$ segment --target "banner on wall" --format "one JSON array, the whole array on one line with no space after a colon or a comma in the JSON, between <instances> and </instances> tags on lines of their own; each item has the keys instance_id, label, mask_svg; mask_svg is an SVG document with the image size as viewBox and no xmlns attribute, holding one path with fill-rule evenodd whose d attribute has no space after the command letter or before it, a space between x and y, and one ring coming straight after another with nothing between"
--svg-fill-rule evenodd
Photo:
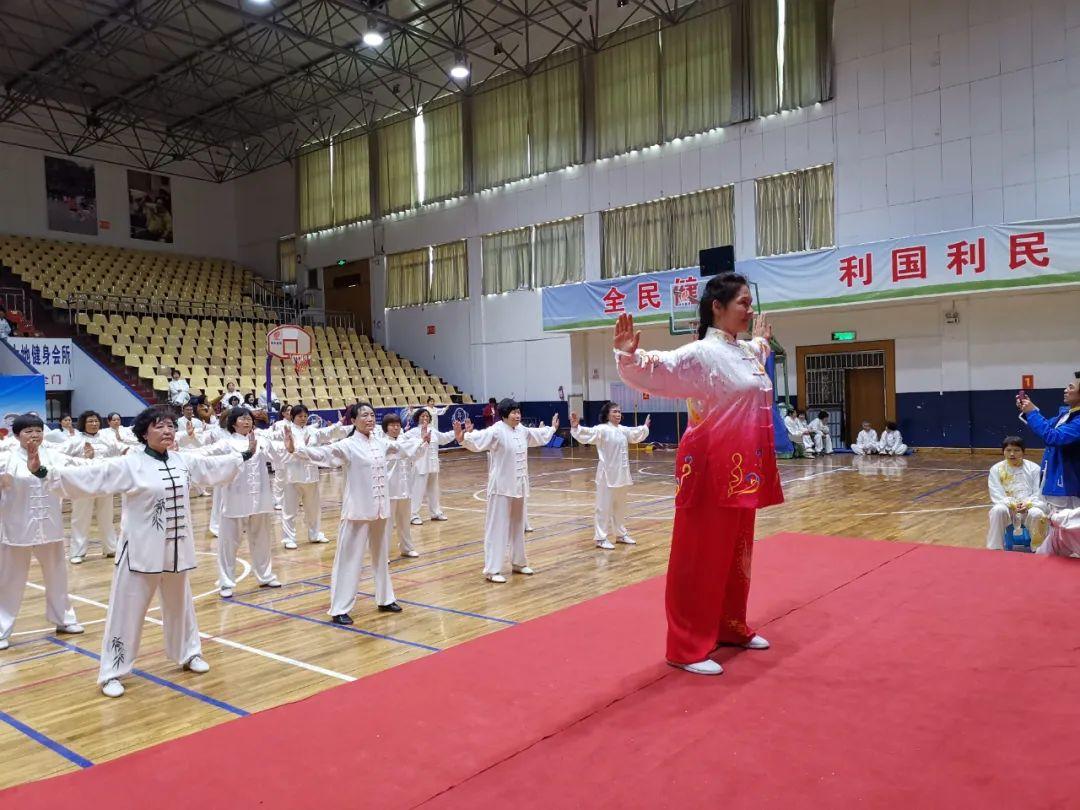
<instances>
[{"instance_id":1,"label":"banner on wall","mask_svg":"<svg viewBox=\"0 0 1080 810\"><path fill-rule=\"evenodd\" d=\"M6 340L13 350L21 356L26 363L30 365L44 377L45 390L69 390L73 388L72 373L72 344L70 339L34 338L11 336Z\"/></svg>"},{"instance_id":2,"label":"banner on wall","mask_svg":"<svg viewBox=\"0 0 1080 810\"><path fill-rule=\"evenodd\" d=\"M0 376L0 432L3 438L7 436L14 420L19 414L34 413L44 419L46 413L44 380L41 375Z\"/></svg>"},{"instance_id":3,"label":"banner on wall","mask_svg":"<svg viewBox=\"0 0 1080 810\"><path fill-rule=\"evenodd\" d=\"M130 235L132 239L169 243L173 243L173 228L171 186L170 177L133 170L127 170L129 203Z\"/></svg>"},{"instance_id":4,"label":"banner on wall","mask_svg":"<svg viewBox=\"0 0 1080 810\"><path fill-rule=\"evenodd\" d=\"M50 230L90 235L98 235L98 213L96 203L96 183L94 166L81 164L67 159L44 156L45 163L47 224Z\"/></svg>"},{"instance_id":5,"label":"banner on wall","mask_svg":"<svg viewBox=\"0 0 1080 810\"><path fill-rule=\"evenodd\" d=\"M1063 220L1044 223L973 228L797 254L739 261L735 269L757 285L760 306L767 312L1001 289L1080 283L1080 220ZM581 329L608 326L625 311L642 323L667 321L671 310L670 290L674 282L698 279L698 268L678 270L546 288L541 291L544 331Z\"/></svg>"}]
</instances>

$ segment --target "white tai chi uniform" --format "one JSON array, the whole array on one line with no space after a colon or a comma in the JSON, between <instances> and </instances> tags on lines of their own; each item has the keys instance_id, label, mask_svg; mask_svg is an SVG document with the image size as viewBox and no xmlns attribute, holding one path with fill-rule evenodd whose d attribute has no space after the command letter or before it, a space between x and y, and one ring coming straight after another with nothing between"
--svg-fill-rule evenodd
<instances>
[{"instance_id":1,"label":"white tai chi uniform","mask_svg":"<svg viewBox=\"0 0 1080 810\"><path fill-rule=\"evenodd\" d=\"M282 464L275 464L275 477L280 469L283 478L282 507L282 543L296 543L296 523L301 505L304 511L308 537L310 543L325 542L327 538L320 532L321 514L320 471L317 465L294 456L283 460ZM313 446L327 443L345 432L336 425L324 428L293 425L291 429L295 446ZM284 428L280 432L284 437Z\"/></svg>"},{"instance_id":2,"label":"white tai chi uniform","mask_svg":"<svg viewBox=\"0 0 1080 810\"><path fill-rule=\"evenodd\" d=\"M178 427L176 434L177 443L181 450L191 450L209 445L221 440L229 434L214 421L204 423L196 418L193 436L186 431L186 426L182 433ZM211 488L199 487L191 485L191 494L210 494L212 499L208 527L211 534L216 537L220 534L221 488L217 487ZM202 429L198 428L199 423L203 425ZM177 425L183 421L182 416Z\"/></svg>"},{"instance_id":3,"label":"white tai chi uniform","mask_svg":"<svg viewBox=\"0 0 1080 810\"><path fill-rule=\"evenodd\" d=\"M365 551L370 547L370 558L374 573L376 603L381 606L393 603L395 599L389 573L388 554L390 535L390 506L387 469L387 455L399 453L400 445L374 435L367 436L356 430L350 437L323 447L296 447L294 455L326 467L345 466L345 474L338 538L331 579L331 601L328 616L347 615L355 604Z\"/></svg>"},{"instance_id":4,"label":"white tai chi uniform","mask_svg":"<svg viewBox=\"0 0 1080 810\"><path fill-rule=\"evenodd\" d=\"M106 427L102 429L102 432L108 431L116 442L121 448L132 447L137 447L141 445L130 427L122 425L117 428Z\"/></svg>"},{"instance_id":5,"label":"white tai chi uniform","mask_svg":"<svg viewBox=\"0 0 1080 810\"><path fill-rule=\"evenodd\" d=\"M808 428L813 434L814 449L816 453L833 454L833 442L828 425L821 418L816 418L809 423Z\"/></svg>"},{"instance_id":6,"label":"white tai chi uniform","mask_svg":"<svg viewBox=\"0 0 1080 810\"><path fill-rule=\"evenodd\" d=\"M177 419L176 436L178 444L182 450L194 447L201 446L206 438L206 432L210 427L199 418L182 416ZM200 487L191 486L190 495L194 498L211 494L211 490ZM188 435L188 427L190 423L194 434L190 439Z\"/></svg>"},{"instance_id":7,"label":"white tai chi uniform","mask_svg":"<svg viewBox=\"0 0 1080 810\"><path fill-rule=\"evenodd\" d=\"M103 553L107 556L113 556L116 552L117 539L114 527L114 501L112 493L93 497L73 500L71 511L71 542L68 556L73 559L86 557L91 523L95 516L102 539ZM83 457L85 445L90 444L94 452L94 459L102 460L122 455L126 447L118 442L113 432L106 428L93 435L77 433L75 437L63 445L61 451L72 457Z\"/></svg>"},{"instance_id":8,"label":"white tai chi uniform","mask_svg":"<svg viewBox=\"0 0 1080 810\"><path fill-rule=\"evenodd\" d=\"M27 468L27 453L20 447L0 455L0 640L7 640L10 636L23 599L31 558L35 556L41 566L46 594L46 620L59 629L78 623L68 592L67 570L63 545L64 535L61 499L46 487L44 477L35 475ZM91 460L73 458L46 447L39 447L40 464L46 469L94 464Z\"/></svg>"},{"instance_id":9,"label":"white tai chi uniform","mask_svg":"<svg viewBox=\"0 0 1080 810\"><path fill-rule=\"evenodd\" d=\"M439 454L439 447L451 443L455 438L453 431L441 432L434 427L434 419L429 427L430 441L415 458L412 463L412 518L420 521L420 508L426 498L431 519L445 519L440 503L441 490L439 476L440 469ZM420 442L420 426L414 426L403 435Z\"/></svg>"},{"instance_id":10,"label":"white tai chi uniform","mask_svg":"<svg viewBox=\"0 0 1080 810\"><path fill-rule=\"evenodd\" d=\"M243 461L239 453L213 456L182 452L157 453L147 449L97 464L74 468L50 468L46 479L55 492L69 498L122 494L120 548L109 600L98 679L99 684L130 674L137 655L146 611L159 587L166 657L182 665L201 653L201 645L187 572L196 566L189 497L189 482L212 486L225 484L235 476Z\"/></svg>"},{"instance_id":11,"label":"white tai chi uniform","mask_svg":"<svg viewBox=\"0 0 1080 810\"><path fill-rule=\"evenodd\" d=\"M178 380L170 380L168 384L169 396L169 402L178 408L180 408L190 400L190 386L188 382L182 378Z\"/></svg>"},{"instance_id":12,"label":"white tai chi uniform","mask_svg":"<svg viewBox=\"0 0 1080 810\"><path fill-rule=\"evenodd\" d=\"M857 437L856 443L851 445L852 451L857 455L877 454L878 450L878 435L874 429L860 431Z\"/></svg>"},{"instance_id":13,"label":"white tai chi uniform","mask_svg":"<svg viewBox=\"0 0 1080 810\"><path fill-rule=\"evenodd\" d=\"M902 435L899 430L889 430L887 429L882 432L880 440L877 446L877 452L883 455L902 456L907 452L908 446L903 443Z\"/></svg>"},{"instance_id":14,"label":"white tai chi uniform","mask_svg":"<svg viewBox=\"0 0 1080 810\"><path fill-rule=\"evenodd\" d=\"M802 452L809 456L814 455L814 444L812 436L807 432L803 422L797 418L796 414L790 413L784 417L784 424L790 439L797 450L801 448Z\"/></svg>"},{"instance_id":15,"label":"white tai chi uniform","mask_svg":"<svg viewBox=\"0 0 1080 810\"><path fill-rule=\"evenodd\" d=\"M399 449L398 453L389 455L387 461L387 473L390 504L390 529L389 534L392 542L394 534L398 536L399 550L403 556L417 556L415 547L412 540L410 522L411 518L412 488L412 461L416 456L425 452L422 440L408 434L402 434L395 440L384 434L385 440L391 444L397 445Z\"/></svg>"},{"instance_id":16,"label":"white tai chi uniform","mask_svg":"<svg viewBox=\"0 0 1080 810\"><path fill-rule=\"evenodd\" d=\"M1014 466L1004 459L991 467L988 478L988 487L992 505L989 511L989 527L986 544L988 549L1003 549L1004 530L1010 523L1017 527L1024 525L1028 527L1034 546L1043 540L1046 530L1046 510L1041 501L1040 491L1041 471L1039 464L1023 459L1020 465ZM1029 506L1026 513L1017 512L1017 506Z\"/></svg>"},{"instance_id":17,"label":"white tai chi uniform","mask_svg":"<svg viewBox=\"0 0 1080 810\"><path fill-rule=\"evenodd\" d=\"M62 428L55 428L44 433L44 441L53 444L66 444L79 435L78 431L73 428L69 431Z\"/></svg>"},{"instance_id":18,"label":"white tai chi uniform","mask_svg":"<svg viewBox=\"0 0 1080 810\"><path fill-rule=\"evenodd\" d=\"M648 425L630 427L605 423L591 428L580 425L570 431L573 438L583 444L594 444L598 449L598 464L596 474L595 541L598 547L607 541L609 530L613 530L617 539L624 541L629 538L625 523L626 496L633 481L630 473L628 450L629 444L643 442L649 433Z\"/></svg>"},{"instance_id":19,"label":"white tai chi uniform","mask_svg":"<svg viewBox=\"0 0 1080 810\"><path fill-rule=\"evenodd\" d=\"M485 556L484 575L500 574L509 546L512 565L519 568L527 566L524 535L525 523L524 505L530 490L528 472L528 447L544 446L550 441L555 427L532 428L519 425L512 429L504 419L489 428L470 431L464 435L462 445L472 452L488 452L487 509L485 523Z\"/></svg>"},{"instance_id":20,"label":"white tai chi uniform","mask_svg":"<svg viewBox=\"0 0 1080 810\"><path fill-rule=\"evenodd\" d=\"M1047 555L1055 555L1069 557L1080 557L1080 508L1066 508L1054 511L1049 518L1050 529L1045 541L1039 547L1035 553Z\"/></svg>"}]
</instances>

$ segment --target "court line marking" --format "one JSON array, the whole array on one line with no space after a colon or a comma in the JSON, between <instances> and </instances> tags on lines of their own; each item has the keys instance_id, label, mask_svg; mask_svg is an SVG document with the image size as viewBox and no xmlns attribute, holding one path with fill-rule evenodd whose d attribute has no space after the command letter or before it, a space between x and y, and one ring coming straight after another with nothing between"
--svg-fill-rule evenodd
<instances>
[{"instance_id":1,"label":"court line marking","mask_svg":"<svg viewBox=\"0 0 1080 810\"><path fill-rule=\"evenodd\" d=\"M977 504L977 505L953 507L932 508L926 509L881 512L861 513L854 513L851 517L878 516L904 514L917 514L932 513L978 509L989 509L990 504Z\"/></svg>"},{"instance_id":2,"label":"court line marking","mask_svg":"<svg viewBox=\"0 0 1080 810\"><path fill-rule=\"evenodd\" d=\"M54 651L13 660L0 663L0 668L11 666L22 663L26 663L35 660L64 654L64 651Z\"/></svg>"},{"instance_id":3,"label":"court line marking","mask_svg":"<svg viewBox=\"0 0 1080 810\"><path fill-rule=\"evenodd\" d=\"M0 710L0 719L32 740L49 749L81 768L88 768L93 766L93 762L46 735L21 722L6 712Z\"/></svg>"},{"instance_id":4,"label":"court line marking","mask_svg":"<svg viewBox=\"0 0 1080 810\"><path fill-rule=\"evenodd\" d=\"M984 471L977 471L951 483L932 489L914 497L912 501L917 501L930 496L947 490L979 477L984 477L989 475Z\"/></svg>"}]
</instances>

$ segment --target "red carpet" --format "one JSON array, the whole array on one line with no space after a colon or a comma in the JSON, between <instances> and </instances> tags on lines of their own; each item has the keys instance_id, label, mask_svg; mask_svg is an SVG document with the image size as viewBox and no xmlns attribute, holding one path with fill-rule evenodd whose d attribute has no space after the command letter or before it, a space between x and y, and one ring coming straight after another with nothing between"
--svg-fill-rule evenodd
<instances>
[{"instance_id":1,"label":"red carpet","mask_svg":"<svg viewBox=\"0 0 1080 810\"><path fill-rule=\"evenodd\" d=\"M713 679L691 676L663 665L662 580L649 581L292 704L223 725L77 773L0 792L2 808L142 807L152 795L159 809L202 807L329 808L380 807L483 808L504 801L520 807L949 807L1075 807L1075 777L1080 741L1080 611L1076 610L1080 563L1026 555L779 534L756 545L751 617L775 645L771 652L726 652L727 675Z\"/></svg>"}]
</instances>

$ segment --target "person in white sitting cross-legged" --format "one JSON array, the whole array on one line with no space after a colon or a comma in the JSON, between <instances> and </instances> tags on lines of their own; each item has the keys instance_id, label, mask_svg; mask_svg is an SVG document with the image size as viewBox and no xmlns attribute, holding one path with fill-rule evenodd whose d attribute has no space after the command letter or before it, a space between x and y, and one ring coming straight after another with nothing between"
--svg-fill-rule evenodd
<instances>
[{"instance_id":1,"label":"person in white sitting cross-legged","mask_svg":"<svg viewBox=\"0 0 1080 810\"><path fill-rule=\"evenodd\" d=\"M861 456L866 455L870 455L878 453L878 435L869 421L863 421L861 430L857 436L856 442L851 445L851 450L857 455Z\"/></svg>"},{"instance_id":2,"label":"person in white sitting cross-legged","mask_svg":"<svg viewBox=\"0 0 1080 810\"><path fill-rule=\"evenodd\" d=\"M1001 442L1004 459L991 467L988 478L988 487L992 504L989 514L989 527L986 545L988 549L1004 549L1004 531L1011 522L1015 527L1026 526L1031 536L1033 549L1042 542L1047 529L1046 518L1046 507L1040 496L1041 472L1039 465L1024 458L1025 444L1019 436L1008 436Z\"/></svg>"},{"instance_id":3,"label":"person in white sitting cross-legged","mask_svg":"<svg viewBox=\"0 0 1080 810\"><path fill-rule=\"evenodd\" d=\"M877 446L877 452L883 455L898 456L902 456L906 454L908 447L904 442L901 434L896 423L891 421L887 421Z\"/></svg>"},{"instance_id":4,"label":"person in white sitting cross-legged","mask_svg":"<svg viewBox=\"0 0 1080 810\"><path fill-rule=\"evenodd\" d=\"M598 548L609 550L616 547L607 537L612 529L618 542L631 545L635 544L625 525L626 498L633 481L630 473L628 447L643 441L648 437L650 420L647 416L643 424L633 428L622 425L622 411L617 403L608 400L600 409L598 425L591 428L581 425L577 413L570 413L571 436L582 444L591 444L597 446L598 462L596 474L595 543Z\"/></svg>"},{"instance_id":5,"label":"person in white sitting cross-legged","mask_svg":"<svg viewBox=\"0 0 1080 810\"><path fill-rule=\"evenodd\" d=\"M829 455L833 454L833 442L828 422L829 413L821 409L818 413L815 419L809 423L808 428L813 437L815 453Z\"/></svg>"}]
</instances>

